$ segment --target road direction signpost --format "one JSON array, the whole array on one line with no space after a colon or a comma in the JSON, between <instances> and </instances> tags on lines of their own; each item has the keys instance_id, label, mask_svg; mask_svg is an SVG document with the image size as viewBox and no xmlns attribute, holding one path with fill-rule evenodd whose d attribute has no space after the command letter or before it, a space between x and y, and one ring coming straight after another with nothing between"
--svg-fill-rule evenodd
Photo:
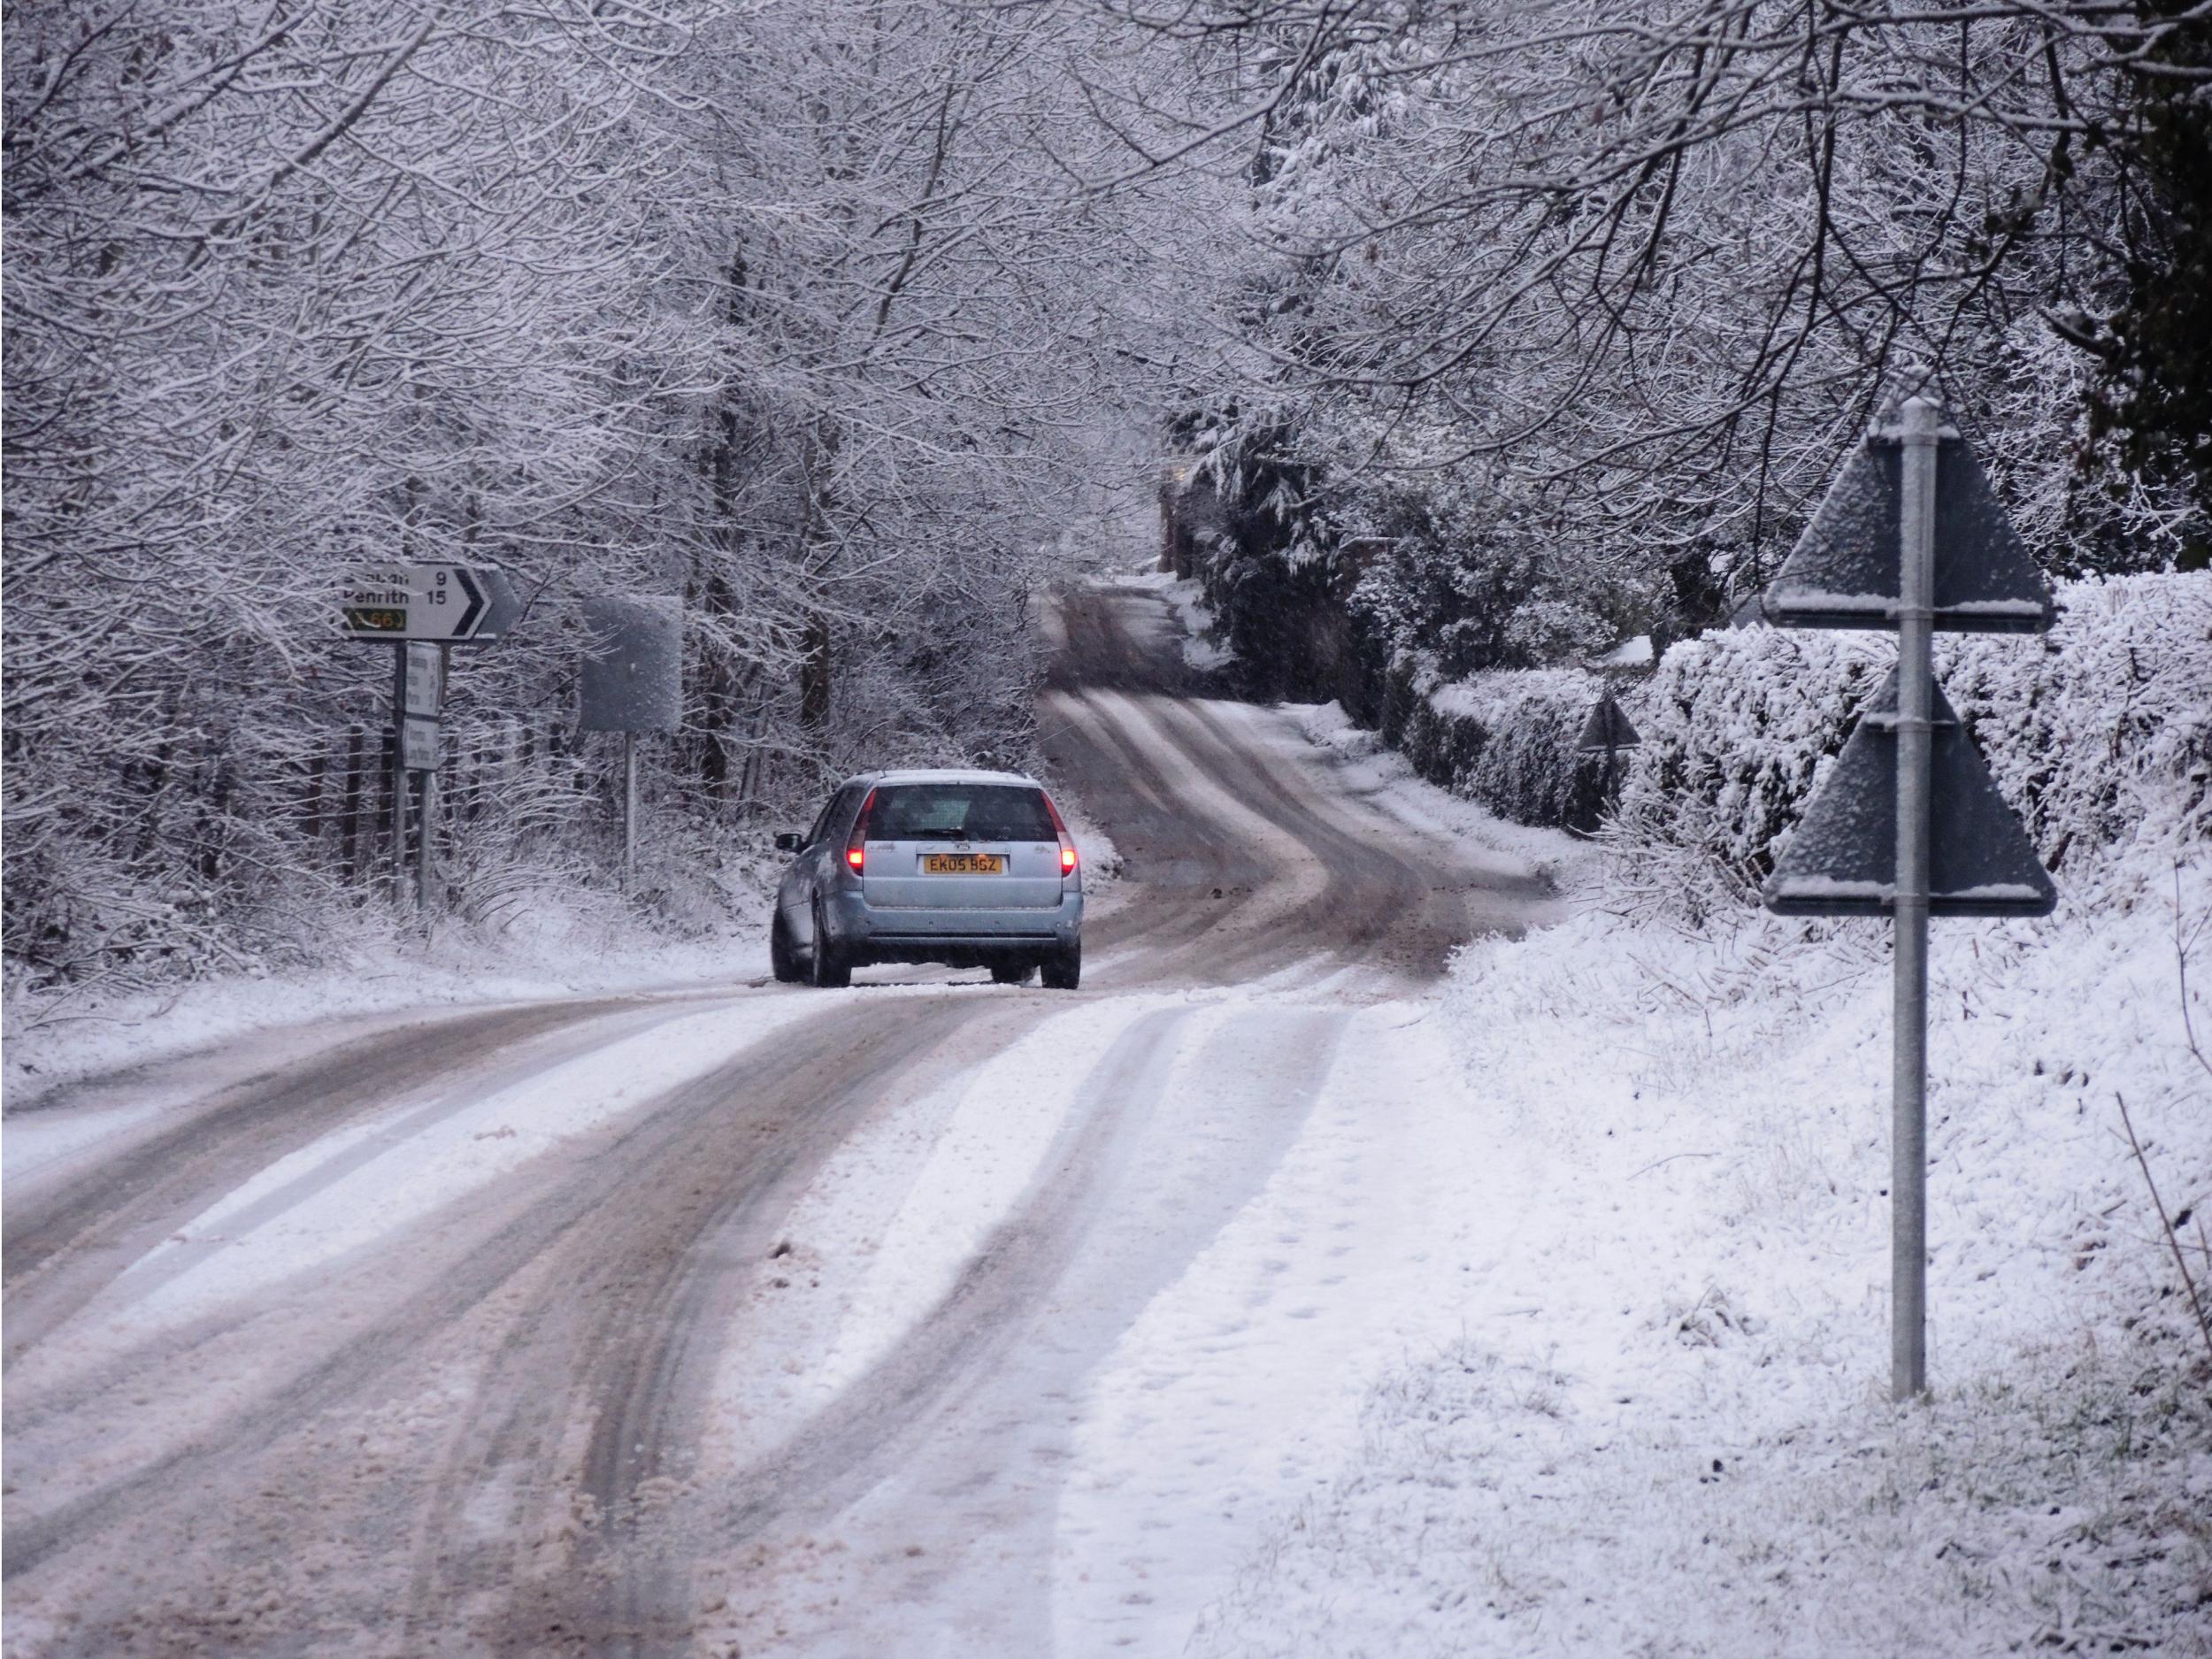
<instances>
[{"instance_id":1,"label":"road direction signpost","mask_svg":"<svg viewBox=\"0 0 2212 1659\"><path fill-rule=\"evenodd\" d=\"M399 724L400 764L403 772L419 777L419 803L415 890L418 910L426 913L430 908L434 860L438 773L442 745L441 719L449 646L426 641L409 641L402 647L405 665L403 687L403 713Z\"/></svg>"},{"instance_id":2,"label":"road direction signpost","mask_svg":"<svg viewBox=\"0 0 2212 1659\"><path fill-rule=\"evenodd\" d=\"M1583 753L1603 753L1604 758L1603 800L1609 802L1615 787L1617 751L1640 746L1640 737L1609 690L1594 707L1578 741L1578 749Z\"/></svg>"},{"instance_id":3,"label":"road direction signpost","mask_svg":"<svg viewBox=\"0 0 2212 1659\"><path fill-rule=\"evenodd\" d=\"M1766 618L1779 626L1897 629L1897 671L1869 707L1763 890L1763 902L1779 914L1892 914L1895 936L1893 1004L1892 1394L1900 1401L1925 1393L1925 1060L1927 937L1930 915L2046 915L2055 906L2056 891L1934 681L1931 648L1933 631L2026 633L2047 629L2056 614L2049 590L1995 498L1961 434L1944 426L1938 404L1916 396L1906 401L1893 424L1878 424L1839 475L1763 599Z\"/></svg>"},{"instance_id":4,"label":"road direction signpost","mask_svg":"<svg viewBox=\"0 0 2212 1659\"><path fill-rule=\"evenodd\" d=\"M522 606L505 574L494 566L436 563L365 566L349 573L342 596L342 627L346 638L392 641L419 641L449 644L489 644L503 640L521 614Z\"/></svg>"},{"instance_id":5,"label":"road direction signpost","mask_svg":"<svg viewBox=\"0 0 2212 1659\"><path fill-rule=\"evenodd\" d=\"M410 774L421 778L419 846L414 885L417 910L426 914L430 905L442 703L451 646L497 644L518 619L523 608L504 572L494 566L440 563L396 563L357 568L346 575L341 591L341 632L344 638L395 646L393 777L394 882L404 903Z\"/></svg>"}]
</instances>

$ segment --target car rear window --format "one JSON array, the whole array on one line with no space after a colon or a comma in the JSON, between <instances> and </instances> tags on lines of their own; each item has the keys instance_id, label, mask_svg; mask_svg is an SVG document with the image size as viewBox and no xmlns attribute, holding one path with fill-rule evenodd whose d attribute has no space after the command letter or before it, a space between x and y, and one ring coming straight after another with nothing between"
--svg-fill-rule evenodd
<instances>
[{"instance_id":1,"label":"car rear window","mask_svg":"<svg viewBox=\"0 0 2212 1659\"><path fill-rule=\"evenodd\" d=\"M864 829L865 839L881 841L938 840L967 841L1050 841L1056 839L1056 831L1041 790L1017 785L950 783L887 785L879 788Z\"/></svg>"}]
</instances>

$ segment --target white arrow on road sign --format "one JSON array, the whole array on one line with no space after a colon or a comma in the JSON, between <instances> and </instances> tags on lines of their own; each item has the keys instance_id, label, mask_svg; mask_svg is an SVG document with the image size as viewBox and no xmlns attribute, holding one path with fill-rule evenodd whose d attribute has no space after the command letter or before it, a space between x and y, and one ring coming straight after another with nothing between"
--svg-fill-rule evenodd
<instances>
[{"instance_id":1,"label":"white arrow on road sign","mask_svg":"<svg viewBox=\"0 0 2212 1659\"><path fill-rule=\"evenodd\" d=\"M342 594L342 633L350 639L394 641L419 641L453 644L488 643L502 639L521 610L505 574L494 567L442 564L408 564L361 568L349 574Z\"/></svg>"}]
</instances>

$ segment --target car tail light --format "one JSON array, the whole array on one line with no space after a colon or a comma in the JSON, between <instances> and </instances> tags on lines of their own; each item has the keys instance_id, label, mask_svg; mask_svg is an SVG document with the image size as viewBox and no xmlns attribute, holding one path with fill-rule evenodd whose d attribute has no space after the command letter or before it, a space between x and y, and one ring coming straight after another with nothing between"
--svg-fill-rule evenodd
<instances>
[{"instance_id":1,"label":"car tail light","mask_svg":"<svg viewBox=\"0 0 2212 1659\"><path fill-rule=\"evenodd\" d=\"M872 789L856 818L844 856L848 865L854 873L864 873L864 842L876 793Z\"/></svg>"},{"instance_id":2,"label":"car tail light","mask_svg":"<svg viewBox=\"0 0 2212 1659\"><path fill-rule=\"evenodd\" d=\"M1041 795L1058 839L1060 853L1060 870L1064 878L1074 872L1078 863L1078 852L1063 818L1048 795Z\"/></svg>"}]
</instances>

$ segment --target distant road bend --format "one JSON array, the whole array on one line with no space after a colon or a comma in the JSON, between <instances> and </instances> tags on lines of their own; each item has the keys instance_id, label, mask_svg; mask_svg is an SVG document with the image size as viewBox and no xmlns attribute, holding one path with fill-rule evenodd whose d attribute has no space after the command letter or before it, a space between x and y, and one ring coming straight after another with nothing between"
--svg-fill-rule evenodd
<instances>
[{"instance_id":1,"label":"distant road bend","mask_svg":"<svg viewBox=\"0 0 2212 1659\"><path fill-rule=\"evenodd\" d=\"M1326 1092L1353 1021L1433 979L1455 942L1541 916L1542 887L1511 860L1464 848L1355 790L1283 713L1207 696L1163 602L1143 588L1075 593L1050 618L1058 655L1040 708L1053 780L1117 844L1125 872L1091 917L1080 993L994 987L982 974L879 967L839 994L743 979L678 993L594 997L351 1025L61 1091L9 1115L4 1264L7 1653L13 1655L1041 1655L1071 1649L1056 1587L1115 1572L1066 1530L1061 1504L1087 1391L1136 1320L1260 1190ZM1127 1595L1130 1633L1174 1611Z\"/></svg>"}]
</instances>

